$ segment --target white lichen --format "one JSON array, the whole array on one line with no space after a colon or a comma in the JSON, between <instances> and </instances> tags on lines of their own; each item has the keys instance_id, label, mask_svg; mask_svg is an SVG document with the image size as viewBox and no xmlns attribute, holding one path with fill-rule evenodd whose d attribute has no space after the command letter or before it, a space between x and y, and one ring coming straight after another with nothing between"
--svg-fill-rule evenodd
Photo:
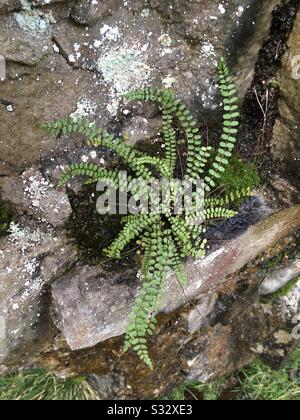
<instances>
[{"instance_id":1,"label":"white lichen","mask_svg":"<svg viewBox=\"0 0 300 420\"><path fill-rule=\"evenodd\" d=\"M40 208L41 204L41 200L46 196L49 189L53 187L53 185L48 181L44 178L38 175L33 175L26 179L24 181L25 185L24 192L25 194L29 199L31 203L32 207L39 208Z\"/></svg>"},{"instance_id":2,"label":"white lichen","mask_svg":"<svg viewBox=\"0 0 300 420\"><path fill-rule=\"evenodd\" d=\"M161 45L165 47L170 47L172 45L172 41L171 37L167 34L165 34L165 33L161 35L158 40Z\"/></svg>"},{"instance_id":3,"label":"white lichen","mask_svg":"<svg viewBox=\"0 0 300 420\"><path fill-rule=\"evenodd\" d=\"M110 92L111 102L108 107L108 109L112 115L116 115L118 108L121 95L131 90L144 87L150 79L152 70L147 63L147 54L141 49L135 47L129 48L123 46L112 49L101 57L98 61L98 68L102 75L106 83L110 84Z\"/></svg>"},{"instance_id":4,"label":"white lichen","mask_svg":"<svg viewBox=\"0 0 300 420\"><path fill-rule=\"evenodd\" d=\"M226 10L223 4L219 4L218 7L218 8L221 13L221 14L225 14L226 12Z\"/></svg>"},{"instance_id":5,"label":"white lichen","mask_svg":"<svg viewBox=\"0 0 300 420\"><path fill-rule=\"evenodd\" d=\"M241 17L244 12L244 10L245 10L243 6L239 6L238 8L238 12L237 10L236 15L239 17Z\"/></svg>"},{"instance_id":6,"label":"white lichen","mask_svg":"<svg viewBox=\"0 0 300 420\"><path fill-rule=\"evenodd\" d=\"M201 47L201 52L203 56L207 58L211 57L215 57L216 56L215 52L215 48L213 44L209 42L205 42Z\"/></svg>"},{"instance_id":7,"label":"white lichen","mask_svg":"<svg viewBox=\"0 0 300 420\"><path fill-rule=\"evenodd\" d=\"M141 17L146 18L148 18L150 14L150 9L146 8L144 9L143 9L141 13Z\"/></svg>"},{"instance_id":8,"label":"white lichen","mask_svg":"<svg viewBox=\"0 0 300 420\"><path fill-rule=\"evenodd\" d=\"M9 230L10 235L8 236L8 240L12 243L16 245L17 249L18 249L24 254L28 249L37 245L41 243L47 236L39 229L32 231L26 227L20 227L20 225L13 222L11 222Z\"/></svg>"},{"instance_id":9,"label":"white lichen","mask_svg":"<svg viewBox=\"0 0 300 420\"><path fill-rule=\"evenodd\" d=\"M116 42L121 36L121 34L118 27L116 26L112 27L106 24L100 29L100 34L104 40Z\"/></svg>"},{"instance_id":10,"label":"white lichen","mask_svg":"<svg viewBox=\"0 0 300 420\"><path fill-rule=\"evenodd\" d=\"M47 12L48 13L44 12L39 9L33 8L31 3L26 0L21 1L22 10L13 14L14 18L20 28L24 31L28 33L32 36L43 34L51 33L51 24L55 23L55 20L51 11Z\"/></svg>"},{"instance_id":11,"label":"white lichen","mask_svg":"<svg viewBox=\"0 0 300 420\"><path fill-rule=\"evenodd\" d=\"M176 79L170 75L167 76L167 77L162 80L162 82L163 86L167 89L172 88L176 82Z\"/></svg>"},{"instance_id":12,"label":"white lichen","mask_svg":"<svg viewBox=\"0 0 300 420\"><path fill-rule=\"evenodd\" d=\"M95 115L97 110L97 104L85 97L83 97L77 102L77 106L76 110L69 116L75 120L83 118L87 118L91 117Z\"/></svg>"}]
</instances>

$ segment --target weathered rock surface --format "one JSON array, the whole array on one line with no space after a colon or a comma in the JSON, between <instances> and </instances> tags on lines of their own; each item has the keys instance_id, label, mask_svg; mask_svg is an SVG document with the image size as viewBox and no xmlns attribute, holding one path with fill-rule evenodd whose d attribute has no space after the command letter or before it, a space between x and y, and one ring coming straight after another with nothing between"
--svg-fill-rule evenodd
<instances>
[{"instance_id":1,"label":"weathered rock surface","mask_svg":"<svg viewBox=\"0 0 300 420\"><path fill-rule=\"evenodd\" d=\"M288 267L280 267L271 271L266 278L260 287L259 292L262 295L268 295L273 293L279 290L289 282L295 278L300 275L300 258L298 257L291 263L290 263Z\"/></svg>"},{"instance_id":2,"label":"weathered rock surface","mask_svg":"<svg viewBox=\"0 0 300 420\"><path fill-rule=\"evenodd\" d=\"M99 268L89 270L85 267L79 267L55 283L52 287L53 303L57 326L62 332L71 348L75 350L91 347L109 338L122 335L125 331L133 296L137 293L138 284L132 280L132 273L122 273L121 280L119 276L107 278ZM218 290L229 275L237 272L267 249L291 233L300 226L300 206L275 215L263 222L251 228L243 235L210 254L205 260L196 262L188 261L185 268L189 279L187 285L182 289L174 277L171 278L166 291L166 296L162 305L163 312L173 312L186 303L198 298L203 293Z\"/></svg>"},{"instance_id":3,"label":"weathered rock surface","mask_svg":"<svg viewBox=\"0 0 300 420\"><path fill-rule=\"evenodd\" d=\"M119 8L123 6L122 1L118 0L111 2L87 0L76 0L73 8L72 9L71 16L77 24L92 26L105 17L112 14Z\"/></svg>"},{"instance_id":4,"label":"weathered rock surface","mask_svg":"<svg viewBox=\"0 0 300 420\"><path fill-rule=\"evenodd\" d=\"M249 86L258 50L268 31L271 6L278 2L273 0L266 6L264 1L236 0L224 5L215 0L209 0L204 7L197 2L178 2L174 8L171 2L148 3L137 1L127 3L106 1L74 1L41 1L32 3L42 8L30 7L30 2L24 2L23 10L2 16L0 24L0 52L7 60L7 80L1 83L0 112L0 153L3 161L0 167L0 176L20 172L43 158L55 157L65 152L58 140L43 133L37 126L41 122L67 116L73 112L95 119L99 125L119 131L117 115L120 95L129 89L151 85L172 87L192 108L197 115L201 109L209 114L219 106L219 98L216 92L216 62L221 55L239 56L239 48L254 45L235 69L239 83L245 89ZM215 125L214 119L206 117L209 124ZM7 12L15 4L9 1L10 8L1 8Z\"/></svg>"},{"instance_id":5,"label":"weathered rock surface","mask_svg":"<svg viewBox=\"0 0 300 420\"><path fill-rule=\"evenodd\" d=\"M27 222L26 226L13 225L11 236L0 239L0 322L1 326L0 347L0 369L5 373L6 367L2 364L13 363L16 367L23 357L40 350L49 338L49 316L46 309L48 305L46 295L46 288L53 281L61 276L76 260L76 251L64 236L58 236L50 227L33 224L29 226Z\"/></svg>"},{"instance_id":6,"label":"weathered rock surface","mask_svg":"<svg viewBox=\"0 0 300 420\"><path fill-rule=\"evenodd\" d=\"M63 226L71 215L71 208L69 200L65 193L56 189L38 170L31 168L18 177L5 177L1 179L0 191L2 198L14 205L19 214L24 213L30 214L34 216L44 223L49 223L54 227Z\"/></svg>"},{"instance_id":7,"label":"weathered rock surface","mask_svg":"<svg viewBox=\"0 0 300 420\"><path fill-rule=\"evenodd\" d=\"M300 339L300 289L299 282L284 296L261 300L259 286L272 292L286 284L299 271L296 256L299 252L300 207L296 206L268 216L282 206L292 206L297 192L281 178L272 175L271 184L280 196L275 202L271 189L255 196L243 206L238 217L207 229L212 248L205 260L185 262L189 280L184 290L171 277L155 334L150 343L150 352L155 364L155 372L150 372L132 352L123 354L123 337L131 304L139 285L135 269L106 270L102 267L91 267L79 263L77 253L64 228L71 211L67 196L53 187L65 165L71 161L109 163L110 155L86 148L80 136L73 138L48 136L38 128L40 122L71 115L89 117L116 134L122 133L129 143L134 144L144 138L155 138L161 121L156 106L126 103L119 111L119 95L130 89L148 85L171 87L189 104L206 132L219 126L218 110L220 102L216 85L216 65L219 55L228 56L235 73L241 99L250 85L260 47L268 34L272 10L279 0L237 0L222 2L218 0L198 1L92 1L42 0L28 1L0 0L0 53L6 57L7 79L0 83L0 187L2 198L11 202L17 214L18 222L10 225L10 234L0 238L0 374L10 373L20 368L44 367L62 375L88 375L104 398L151 398L166 394L185 378L207 382L236 370L258 356L277 368ZM298 81L287 75L298 67L297 57L299 26L298 17L279 81L282 88L280 115L274 131L273 151L296 182L297 176L299 126ZM281 255L286 256L283 271L269 269Z\"/></svg>"},{"instance_id":8,"label":"weathered rock surface","mask_svg":"<svg viewBox=\"0 0 300 420\"><path fill-rule=\"evenodd\" d=\"M174 281L170 284L164 306L164 312L160 316L160 325L151 343L151 354L155 362L155 370L153 374L137 361L133 353L122 354L122 338L112 338L88 350L71 352L70 363L80 373L84 368L93 373L92 381L105 398L142 398L145 394L151 398L168 392L174 383L181 382L183 373L187 379L207 382L229 373L248 363L258 355L273 366L278 367L285 359L300 338L296 330L300 307L299 282L288 294L268 303L259 301L258 283L265 275L265 267L270 259L279 254L284 254L286 247L293 243L293 235L299 235L300 225L300 206L276 214L248 230L245 234L229 243L221 250L210 255L200 265L190 262L186 265L190 280L185 290L185 297ZM137 286L128 274L121 283L123 292L120 296L118 288L110 280L103 288L109 288L109 293L116 296L112 308L110 326L106 317L105 328L100 327L101 321L97 314L103 316L102 307L107 303L96 289L96 302L87 287L97 288L97 277L103 285L103 274L92 269L86 283L79 278L85 274L80 268L76 268L75 284L71 283L69 274L52 285L55 321L73 348L93 345L92 330L97 336L96 341L121 334L126 322L126 299ZM79 311L73 309L81 301L86 308L81 308L81 318L77 318L81 334L76 334L74 317ZM115 357L113 363L110 352L114 348ZM296 251L299 245L299 240L293 246ZM94 317L86 316L89 312L94 312ZM117 299L122 299L120 305L116 305ZM181 378L177 375L180 368ZM240 272L232 274L231 270Z\"/></svg>"},{"instance_id":9,"label":"weathered rock surface","mask_svg":"<svg viewBox=\"0 0 300 420\"><path fill-rule=\"evenodd\" d=\"M283 66L280 72L279 77L280 90L281 94L280 101L280 115L274 128L273 141L272 147L274 155L289 175L294 183L299 187L300 185L300 145L299 141L300 133L300 14L298 13L294 28L289 40L289 48L285 56Z\"/></svg>"},{"instance_id":10,"label":"weathered rock surface","mask_svg":"<svg viewBox=\"0 0 300 420\"><path fill-rule=\"evenodd\" d=\"M0 0L0 15L5 14L13 10L17 10L20 6L20 0Z\"/></svg>"}]
</instances>

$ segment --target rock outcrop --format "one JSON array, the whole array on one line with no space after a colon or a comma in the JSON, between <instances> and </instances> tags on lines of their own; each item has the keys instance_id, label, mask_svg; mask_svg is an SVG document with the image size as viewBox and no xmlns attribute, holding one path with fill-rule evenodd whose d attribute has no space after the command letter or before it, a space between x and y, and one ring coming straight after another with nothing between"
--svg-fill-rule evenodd
<instances>
[{"instance_id":1,"label":"rock outcrop","mask_svg":"<svg viewBox=\"0 0 300 420\"><path fill-rule=\"evenodd\" d=\"M45 158L56 158L64 153L64 145L56 138L45 135L38 126L41 122L63 117L73 113L95 119L100 126L119 131L117 113L121 94L130 89L149 85L171 87L191 106L195 113L214 114L219 105L216 84L216 64L221 55L230 56L242 96L250 84L258 51L268 31L271 19L271 9L278 1L247 0L235 0L225 4L215 0L208 0L204 7L195 1L191 2L109 1L44 1L32 2L24 0L20 2L4 2L2 12L15 11L2 15L0 22L0 54L6 58L7 81L1 81L0 110L0 152L1 158L0 175L18 174ZM130 119L136 115L130 114L125 118L132 127ZM214 118L208 120L209 125L214 125ZM155 124L150 133L155 136Z\"/></svg>"},{"instance_id":2,"label":"rock outcrop","mask_svg":"<svg viewBox=\"0 0 300 420\"><path fill-rule=\"evenodd\" d=\"M289 40L289 47L284 59L283 65L278 78L281 96L279 104L280 108L280 115L276 122L274 129L272 146L274 155L280 163L282 167L289 175L295 185L300 186L300 177L299 173L300 161L300 144L299 140L300 136L300 15L298 14L293 31Z\"/></svg>"},{"instance_id":3,"label":"rock outcrop","mask_svg":"<svg viewBox=\"0 0 300 420\"><path fill-rule=\"evenodd\" d=\"M280 111L273 134L273 154L281 163L282 172L271 174L271 179L248 200L234 219L211 226L208 230L211 248L205 260L184 262L189 280L183 291L174 278L170 278L157 329L149 345L155 367L154 372L149 371L132 352L123 353L123 336L132 302L139 286L138 265L91 266L79 259L78 249L65 224L75 217L74 202L82 186L78 183L72 184L68 195L54 187L60 174L68 162L94 162L110 166L114 156L101 150L87 149L80 136L48 136L38 127L41 122L72 115L88 117L115 134L123 133L128 143L135 144L144 139L156 140L161 122L158 109L152 105L120 103L119 95L130 89L146 86L172 87L192 109L205 133L215 133L221 119L216 82L216 63L220 55L229 57L240 92L241 102L257 71L255 64L261 47L269 36L272 11L279 1L248 0L216 1L167 1L34 0L0 0L0 53L6 61L6 79L0 82L0 202L9 202L15 215L8 232L0 237L0 375L35 366L44 367L62 376L86 375L104 399L144 399L167 395L174 386L186 379L208 382L232 372L258 356L275 368L280 366L300 339L300 283L299 278L300 206L295 204L299 174L299 108L298 81L299 13L289 40L289 46L278 79L281 88ZM286 10L292 2L294 17L296 1L284 2ZM293 179L294 188L286 181L286 173ZM275 88L276 81L265 80ZM275 14L280 21L280 6Z\"/></svg>"}]
</instances>

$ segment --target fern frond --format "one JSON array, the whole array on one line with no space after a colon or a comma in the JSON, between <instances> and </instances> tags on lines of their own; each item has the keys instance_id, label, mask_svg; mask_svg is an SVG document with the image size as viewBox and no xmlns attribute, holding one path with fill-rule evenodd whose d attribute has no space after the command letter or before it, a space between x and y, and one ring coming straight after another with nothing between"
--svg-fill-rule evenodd
<instances>
[{"instance_id":1,"label":"fern frond","mask_svg":"<svg viewBox=\"0 0 300 420\"><path fill-rule=\"evenodd\" d=\"M190 227L187 224L180 216L176 216L174 217L170 217L169 220L171 227L172 232L178 244L181 248L181 257L186 257L190 255L193 249L193 245L191 239Z\"/></svg>"},{"instance_id":2,"label":"fern frond","mask_svg":"<svg viewBox=\"0 0 300 420\"><path fill-rule=\"evenodd\" d=\"M232 156L232 152L236 142L236 136L238 132L239 120L238 104L237 106L238 99L236 96L236 90L228 67L222 58L219 65L219 75L220 89L223 100L224 115L223 116L223 130L220 143L212 167L208 170L209 175L205 178L206 184L206 191L209 191L216 186L215 180L221 178L229 161Z\"/></svg>"},{"instance_id":3,"label":"fern frond","mask_svg":"<svg viewBox=\"0 0 300 420\"><path fill-rule=\"evenodd\" d=\"M220 219L228 219L233 217L237 215L237 212L223 207L209 207L204 210L205 215L205 220Z\"/></svg>"},{"instance_id":4,"label":"fern frond","mask_svg":"<svg viewBox=\"0 0 300 420\"><path fill-rule=\"evenodd\" d=\"M140 157L136 158L136 162L142 165L150 165L154 166L157 171L164 177L169 177L169 168L168 164L166 160L163 160L157 157L149 156L142 156L144 157Z\"/></svg>"},{"instance_id":5,"label":"fern frond","mask_svg":"<svg viewBox=\"0 0 300 420\"><path fill-rule=\"evenodd\" d=\"M146 335L152 335L156 325L156 321L154 315L158 309L166 286L167 276L170 268L166 265L169 255L169 250L162 238L163 233L160 221L154 224L149 232L149 236L146 241L146 251L147 256L144 264L142 268L142 287L134 303L129 319L129 323L125 339L125 352L132 346L133 349L149 368L153 370L153 364L149 356L147 346Z\"/></svg>"},{"instance_id":6,"label":"fern frond","mask_svg":"<svg viewBox=\"0 0 300 420\"><path fill-rule=\"evenodd\" d=\"M150 225L160 220L160 216L142 215L138 215L127 220L127 222L118 236L109 248L105 249L104 251L110 258L121 259L121 253L124 249L132 240L138 236Z\"/></svg>"},{"instance_id":7,"label":"fern frond","mask_svg":"<svg viewBox=\"0 0 300 420\"><path fill-rule=\"evenodd\" d=\"M53 134L83 134L89 139L87 144L97 147L104 147L112 150L122 159L126 162L129 167L135 172L138 177L149 180L153 179L152 173L142 164L136 160L144 155L135 150L130 146L125 143L123 139L117 139L105 130L100 128L96 128L95 124L83 119L76 119L68 118L68 119L51 122L43 125L42 128Z\"/></svg>"},{"instance_id":8,"label":"fern frond","mask_svg":"<svg viewBox=\"0 0 300 420\"><path fill-rule=\"evenodd\" d=\"M129 167L131 175L123 177L119 171L110 171L92 163L71 164L62 175L59 185L65 185L72 176L87 176L86 184L101 181L128 194L134 204L133 212L139 213L122 217L122 229L115 241L104 251L109 257L119 259L126 246L136 239L142 259L141 270L141 287L133 304L125 339L125 350L132 348L150 369L154 368L147 349L147 336L152 335L157 323L155 317L160 308L169 273L173 271L183 286L187 282L187 277L181 262L182 258L189 257L199 259L205 256L207 243L205 225L216 219L227 219L235 216L234 205L251 193L249 188L218 197L214 196L205 197L203 191L199 192L199 177L204 178L206 192L210 192L226 178L223 174L232 154L236 141L239 119L236 91L226 63L222 58L219 65L220 90L223 100L223 129L220 144L212 159L212 147L203 145L197 122L186 105L169 90L149 89L137 90L123 96L128 99L157 103L162 115L162 134L165 144L165 157L150 156L136 150L121 138L116 139L113 135L86 120L68 118L42 125L44 129L56 135L63 134L82 134L87 137L89 146L108 148L117 154ZM185 135L188 149L186 172L183 176L183 182L174 179L177 160L177 128ZM191 200L183 206L183 195L189 190L192 194ZM151 214L142 214L147 201L151 203ZM212 160L212 166L207 167Z\"/></svg>"},{"instance_id":9,"label":"fern frond","mask_svg":"<svg viewBox=\"0 0 300 420\"><path fill-rule=\"evenodd\" d=\"M198 179L199 175L203 173L206 165L211 154L212 147L203 147L200 132L195 119L188 108L180 99L176 98L170 90L149 89L138 90L125 95L126 99L135 100L149 101L158 103L163 118L162 127L166 148L166 158L169 162L170 176L174 171L177 154L175 132L172 125L175 117L176 117L186 136L188 147L188 153L186 178L193 179Z\"/></svg>"},{"instance_id":10,"label":"fern frond","mask_svg":"<svg viewBox=\"0 0 300 420\"><path fill-rule=\"evenodd\" d=\"M185 285L187 282L187 277L185 272L184 271L183 266L181 261L181 257L177 249L171 234L171 232L170 232L166 234L165 242L168 248L169 259L169 263L172 270L173 270L181 285Z\"/></svg>"},{"instance_id":11,"label":"fern frond","mask_svg":"<svg viewBox=\"0 0 300 420\"><path fill-rule=\"evenodd\" d=\"M83 163L78 164L72 164L64 170L61 176L58 186L61 187L66 185L72 177L79 176L86 176L90 178L91 182L96 182L99 180L103 180L107 181L108 185L112 185L114 187L118 188L119 176L119 171L110 171L95 164Z\"/></svg>"},{"instance_id":12,"label":"fern frond","mask_svg":"<svg viewBox=\"0 0 300 420\"><path fill-rule=\"evenodd\" d=\"M169 167L169 178L172 178L175 168L177 157L177 144L176 135L175 131L173 127L174 119L174 114L176 111L175 98L173 94L170 90L167 90L162 97L161 107L162 115L162 134L164 139L166 151L166 159L168 163Z\"/></svg>"},{"instance_id":13,"label":"fern frond","mask_svg":"<svg viewBox=\"0 0 300 420\"><path fill-rule=\"evenodd\" d=\"M122 97L130 101L154 102L158 103L162 101L162 96L164 92L164 90L153 88L146 88L144 89L137 89L126 93L122 95Z\"/></svg>"},{"instance_id":14,"label":"fern frond","mask_svg":"<svg viewBox=\"0 0 300 420\"><path fill-rule=\"evenodd\" d=\"M162 113L162 133L165 143L166 155L166 159L168 166L167 177L171 178L174 172L177 157L176 138L175 131L173 127L173 115L177 109L174 103L176 99L172 91L168 90L152 89L146 89L142 90L138 90L125 94L124 97L130 100L137 100L149 102L154 102L158 104L159 108Z\"/></svg>"},{"instance_id":15,"label":"fern frond","mask_svg":"<svg viewBox=\"0 0 300 420\"><path fill-rule=\"evenodd\" d=\"M209 197L205 198L205 207L220 207L228 205L234 204L243 198L251 196L251 189L249 188L245 188L247 189L238 190L235 192L231 192L231 193L224 196L216 197Z\"/></svg>"}]
</instances>

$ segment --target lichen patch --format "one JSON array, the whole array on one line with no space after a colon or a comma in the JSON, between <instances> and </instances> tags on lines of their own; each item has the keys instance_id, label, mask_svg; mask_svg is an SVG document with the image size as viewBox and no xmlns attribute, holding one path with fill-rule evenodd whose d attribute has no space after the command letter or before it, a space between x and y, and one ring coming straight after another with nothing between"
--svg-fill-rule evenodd
<instances>
[{"instance_id":1,"label":"lichen patch","mask_svg":"<svg viewBox=\"0 0 300 420\"><path fill-rule=\"evenodd\" d=\"M119 105L121 95L131 90L141 88L148 84L151 78L152 70L147 62L147 53L137 46L132 47L128 47L124 45L112 49L101 57L99 59L97 65L105 81L110 87L109 93L111 100L111 102L108 108L112 115L116 115Z\"/></svg>"},{"instance_id":2,"label":"lichen patch","mask_svg":"<svg viewBox=\"0 0 300 420\"><path fill-rule=\"evenodd\" d=\"M47 12L48 13L44 12L39 9L33 8L31 3L26 0L21 1L22 10L13 14L14 19L19 27L25 32L26 32L32 36L42 35L46 35L51 33L51 25L56 22L51 11Z\"/></svg>"}]
</instances>

